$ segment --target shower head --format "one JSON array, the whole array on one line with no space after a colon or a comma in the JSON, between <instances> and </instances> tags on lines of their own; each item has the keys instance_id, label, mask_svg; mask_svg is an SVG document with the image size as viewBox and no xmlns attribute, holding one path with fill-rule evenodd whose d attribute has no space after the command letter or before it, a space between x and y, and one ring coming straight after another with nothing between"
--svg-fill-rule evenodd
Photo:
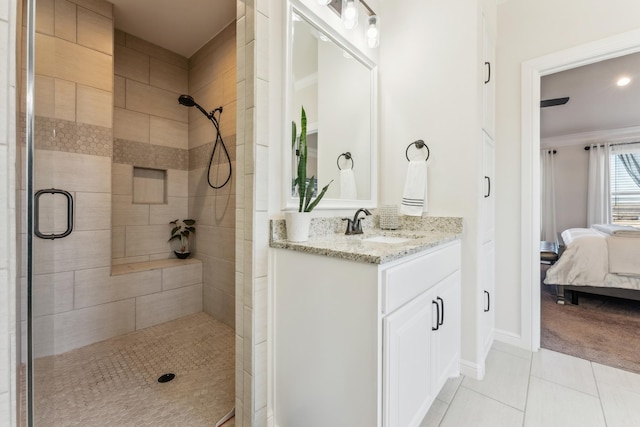
<instances>
[{"instance_id":1,"label":"shower head","mask_svg":"<svg viewBox=\"0 0 640 427\"><path fill-rule=\"evenodd\" d=\"M178 101L181 105L188 107L192 107L194 106L202 112L208 119L213 120L213 113L208 112L197 103L195 101L190 95L183 94L179 96Z\"/></svg>"},{"instance_id":2,"label":"shower head","mask_svg":"<svg viewBox=\"0 0 640 427\"><path fill-rule=\"evenodd\" d=\"M179 96L178 101L181 105L189 107L193 107L193 106L197 105L194 100L190 95L189 95L184 94Z\"/></svg>"},{"instance_id":3,"label":"shower head","mask_svg":"<svg viewBox=\"0 0 640 427\"><path fill-rule=\"evenodd\" d=\"M211 121L217 132L216 139L211 154L207 176L208 183L212 188L217 189L221 188L228 183L231 178L232 168L231 159L228 152L221 135L218 121L223 110L222 105L209 112L208 112L197 103L191 95L183 94L178 97L179 104L188 107L195 107L199 110ZM210 178L211 170L215 154L219 144L219 142L228 160L228 174L226 179L223 184L219 186L212 184ZM219 115L216 117L216 112Z\"/></svg>"},{"instance_id":4,"label":"shower head","mask_svg":"<svg viewBox=\"0 0 640 427\"><path fill-rule=\"evenodd\" d=\"M215 109L210 112L208 112L197 103L195 101L191 95L181 94L178 99L179 104L188 107L195 107L203 113L207 118L213 122L216 127L218 126L217 120L214 115L216 112L221 113L222 111L222 106Z\"/></svg>"}]
</instances>

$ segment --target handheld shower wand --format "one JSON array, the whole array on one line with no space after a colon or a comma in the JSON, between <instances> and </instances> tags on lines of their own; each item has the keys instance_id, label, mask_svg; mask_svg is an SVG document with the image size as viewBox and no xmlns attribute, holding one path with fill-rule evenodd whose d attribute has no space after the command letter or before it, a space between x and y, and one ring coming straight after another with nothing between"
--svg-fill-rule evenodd
<instances>
[{"instance_id":1,"label":"handheld shower wand","mask_svg":"<svg viewBox=\"0 0 640 427\"><path fill-rule=\"evenodd\" d=\"M215 189L223 188L229 181L232 175L232 165L230 156L222 138L219 127L219 120L224 107L220 106L209 112L208 112L202 107L189 95L183 94L178 97L178 102L182 105L188 107L195 107L203 113L213 124L217 133L210 159L208 168L207 177L208 185ZM215 153L220 144L228 161L229 169L228 176L222 185L217 186L211 183L210 175ZM216 118L216 112L218 115Z\"/></svg>"}]
</instances>

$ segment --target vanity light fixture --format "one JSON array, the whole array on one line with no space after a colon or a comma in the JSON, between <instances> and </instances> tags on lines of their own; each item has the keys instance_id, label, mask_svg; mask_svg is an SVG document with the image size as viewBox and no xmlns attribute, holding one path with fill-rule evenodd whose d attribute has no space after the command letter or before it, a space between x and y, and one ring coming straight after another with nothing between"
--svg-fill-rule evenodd
<instances>
[{"instance_id":1,"label":"vanity light fixture","mask_svg":"<svg viewBox=\"0 0 640 427\"><path fill-rule=\"evenodd\" d=\"M622 77L617 80L617 86L623 87L624 86L628 85L631 81L631 79L630 78L625 76L626 77Z\"/></svg>"},{"instance_id":2,"label":"vanity light fixture","mask_svg":"<svg viewBox=\"0 0 640 427\"><path fill-rule=\"evenodd\" d=\"M379 17L376 15L371 15L368 19L368 27L366 31L366 35L367 41L369 48L375 48L379 46L380 36L379 21Z\"/></svg>"},{"instance_id":3,"label":"vanity light fixture","mask_svg":"<svg viewBox=\"0 0 640 427\"><path fill-rule=\"evenodd\" d=\"M352 29L356 27L358 23L358 11L357 4L360 0L342 0L342 9L341 18L344 25L346 29Z\"/></svg>"},{"instance_id":4,"label":"vanity light fixture","mask_svg":"<svg viewBox=\"0 0 640 427\"><path fill-rule=\"evenodd\" d=\"M358 24L358 3L362 5L366 10L368 17L365 32L367 43L370 48L375 48L379 46L380 38L380 18L364 0L330 0L326 3L322 0L318 0L318 4L327 4L341 19L346 29L354 29Z\"/></svg>"}]
</instances>

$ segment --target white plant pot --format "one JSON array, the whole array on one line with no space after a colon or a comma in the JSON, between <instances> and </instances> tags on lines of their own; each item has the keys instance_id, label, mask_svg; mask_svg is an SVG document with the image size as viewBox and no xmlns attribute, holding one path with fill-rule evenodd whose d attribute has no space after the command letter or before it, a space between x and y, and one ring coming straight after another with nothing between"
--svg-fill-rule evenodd
<instances>
[{"instance_id":1,"label":"white plant pot","mask_svg":"<svg viewBox=\"0 0 640 427\"><path fill-rule=\"evenodd\" d=\"M294 242L303 242L308 240L310 227L311 215L309 212L286 212L285 217L287 237L287 240Z\"/></svg>"}]
</instances>

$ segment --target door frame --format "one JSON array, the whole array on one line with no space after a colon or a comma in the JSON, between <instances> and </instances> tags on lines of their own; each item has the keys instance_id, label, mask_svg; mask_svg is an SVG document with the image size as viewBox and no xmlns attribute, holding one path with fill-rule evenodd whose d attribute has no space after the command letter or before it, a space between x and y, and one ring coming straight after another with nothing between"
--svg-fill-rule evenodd
<instances>
[{"instance_id":1,"label":"door frame","mask_svg":"<svg viewBox=\"0 0 640 427\"><path fill-rule=\"evenodd\" d=\"M591 42L536 58L522 63L521 74L521 248L521 319L522 325L521 336L522 344L534 352L540 349L540 292L539 287L540 279L539 256L540 210L540 164L539 160L540 140L540 80L543 76L633 53L640 52L640 29Z\"/></svg>"}]
</instances>

